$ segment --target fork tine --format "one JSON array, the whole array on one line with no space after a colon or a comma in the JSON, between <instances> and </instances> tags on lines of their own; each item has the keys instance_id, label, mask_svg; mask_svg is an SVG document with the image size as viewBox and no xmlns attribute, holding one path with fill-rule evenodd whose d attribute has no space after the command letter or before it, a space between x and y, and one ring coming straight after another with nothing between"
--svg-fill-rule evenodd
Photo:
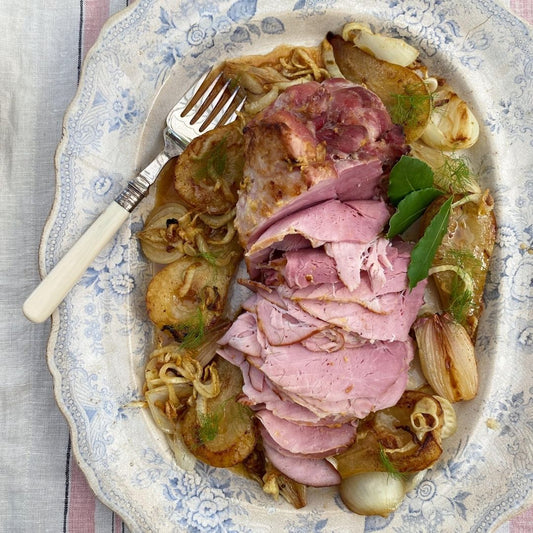
<instances>
[{"instance_id":1,"label":"fork tine","mask_svg":"<svg viewBox=\"0 0 533 533\"><path fill-rule=\"evenodd\" d=\"M210 69L202 75L189 91L192 95L191 96L181 113L182 117L190 113L190 112L200 99L208 90L213 91L215 85L219 79L222 73L219 73L214 79L212 76L214 72L213 69Z\"/></svg>"},{"instance_id":2,"label":"fork tine","mask_svg":"<svg viewBox=\"0 0 533 533\"><path fill-rule=\"evenodd\" d=\"M193 108L194 114L190 121L191 124L195 124L206 112L211 112L212 106L216 107L221 99L223 99L227 89L230 84L230 80L225 81L223 78L221 73L217 78L216 82L213 86L209 93L201 102L197 110Z\"/></svg>"},{"instance_id":3,"label":"fork tine","mask_svg":"<svg viewBox=\"0 0 533 533\"><path fill-rule=\"evenodd\" d=\"M234 79L225 80L222 72L215 68L202 75L185 94L167 116L167 129L172 135L174 139L181 139L183 144L188 144L194 138L213 127L223 125L235 118L234 114L242 108L247 95Z\"/></svg>"},{"instance_id":4,"label":"fork tine","mask_svg":"<svg viewBox=\"0 0 533 533\"><path fill-rule=\"evenodd\" d=\"M231 80L227 80L224 85L221 89L217 100L212 104L214 105L210 108L208 116L205 118L204 123L210 123L213 119L225 105L228 100L234 96L234 91L230 92Z\"/></svg>"},{"instance_id":5,"label":"fork tine","mask_svg":"<svg viewBox=\"0 0 533 533\"><path fill-rule=\"evenodd\" d=\"M225 101L224 106L217 110L216 114L214 109L201 126L199 131L202 131L216 118L217 114L221 114L217 121L216 126L222 126L226 124L230 118L242 109L245 103L245 96L241 95L240 87L236 87L233 93Z\"/></svg>"},{"instance_id":6,"label":"fork tine","mask_svg":"<svg viewBox=\"0 0 533 533\"><path fill-rule=\"evenodd\" d=\"M232 107L236 108L240 101L236 102L238 93L240 88L238 86L234 88L232 92L226 90L230 85L229 81L224 91L208 115L203 122L199 129L202 133L218 116L217 125L224 125L233 112Z\"/></svg>"},{"instance_id":7,"label":"fork tine","mask_svg":"<svg viewBox=\"0 0 533 533\"><path fill-rule=\"evenodd\" d=\"M224 80L222 71L214 79L210 79L209 72L206 78L195 91L193 96L180 115L183 117L187 115L193 114L192 118L189 120L190 124L195 124L198 120L209 108L218 95L225 90L228 83Z\"/></svg>"}]
</instances>

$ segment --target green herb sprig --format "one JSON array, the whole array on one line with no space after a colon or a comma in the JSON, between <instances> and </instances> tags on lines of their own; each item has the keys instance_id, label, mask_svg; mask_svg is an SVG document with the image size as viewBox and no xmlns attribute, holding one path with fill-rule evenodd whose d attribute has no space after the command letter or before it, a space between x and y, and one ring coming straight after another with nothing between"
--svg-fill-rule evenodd
<instances>
[{"instance_id":1,"label":"green herb sprig","mask_svg":"<svg viewBox=\"0 0 533 533\"><path fill-rule=\"evenodd\" d=\"M205 180L210 179L214 181L223 176L227 163L227 137L225 136L197 159L198 167L194 177L198 180Z\"/></svg>"},{"instance_id":2,"label":"green herb sprig","mask_svg":"<svg viewBox=\"0 0 533 533\"><path fill-rule=\"evenodd\" d=\"M441 167L436 169L435 174L435 181L441 189L446 190L453 194L460 193L479 192L479 187L465 159L457 156L446 156Z\"/></svg>"},{"instance_id":3,"label":"green herb sprig","mask_svg":"<svg viewBox=\"0 0 533 533\"><path fill-rule=\"evenodd\" d=\"M387 237L391 238L402 233L417 220L421 217L433 200L442 195L443 191L433 186L434 176L433 170L424 161L408 156L402 156L398 162L392 169L389 176L388 195L392 204L396 206L396 211L390 219ZM412 250L410 263L408 269L409 288L414 288L418 282L426 278L438 248L447 229L452 206L453 197L446 200L425 230L424 234Z\"/></svg>"},{"instance_id":4,"label":"green herb sprig","mask_svg":"<svg viewBox=\"0 0 533 533\"><path fill-rule=\"evenodd\" d=\"M449 299L447 310L458 323L463 324L470 313L476 310L477 305L474 299L474 281L476 274L481 268L481 262L471 251L456 249L448 249L442 261L446 264L431 268L430 273L444 272L448 271L454 274L451 281Z\"/></svg>"},{"instance_id":5,"label":"green herb sprig","mask_svg":"<svg viewBox=\"0 0 533 533\"><path fill-rule=\"evenodd\" d=\"M224 412L224 407L222 404L214 413L210 413L206 415L199 415L199 422L198 435L201 442L206 443L213 441L217 437Z\"/></svg>"},{"instance_id":6,"label":"green herb sprig","mask_svg":"<svg viewBox=\"0 0 533 533\"><path fill-rule=\"evenodd\" d=\"M467 316L475 306L473 299L473 292L465 287L464 283L458 275L455 275L452 279L450 290L450 295L449 299L448 310L457 323L462 324L465 322Z\"/></svg>"},{"instance_id":7,"label":"green herb sprig","mask_svg":"<svg viewBox=\"0 0 533 533\"><path fill-rule=\"evenodd\" d=\"M181 330L182 334L180 343L180 347L187 349L192 349L197 348L201 345L205 335L205 320L201 309L199 307L195 316L191 318L191 320L181 325Z\"/></svg>"},{"instance_id":8,"label":"green herb sprig","mask_svg":"<svg viewBox=\"0 0 533 533\"><path fill-rule=\"evenodd\" d=\"M393 104L390 112L392 121L396 124L407 126L414 126L418 121L421 114L425 112L427 105L432 103L432 95L421 93L416 85L411 86L407 85L403 94L393 94Z\"/></svg>"},{"instance_id":9,"label":"green herb sprig","mask_svg":"<svg viewBox=\"0 0 533 533\"><path fill-rule=\"evenodd\" d=\"M379 450L379 458L386 472L393 477L397 479L405 479L407 476L407 474L403 472L400 472L392 462L386 452L382 445L380 443Z\"/></svg>"}]
</instances>

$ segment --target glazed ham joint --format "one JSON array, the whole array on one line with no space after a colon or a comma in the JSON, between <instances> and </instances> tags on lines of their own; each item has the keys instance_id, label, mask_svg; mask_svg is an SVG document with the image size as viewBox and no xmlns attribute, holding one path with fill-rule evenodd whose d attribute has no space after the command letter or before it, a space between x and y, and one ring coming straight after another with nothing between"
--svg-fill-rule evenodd
<instances>
[{"instance_id":1,"label":"glazed ham joint","mask_svg":"<svg viewBox=\"0 0 533 533\"><path fill-rule=\"evenodd\" d=\"M384 199L384 185L391 167L407 149L401 128L393 124L381 100L369 90L344 79L330 79L321 83L311 82L289 88L277 100L247 124L244 131L245 153L243 185L238 201L235 223L243 249L253 292L243 305L244 310L220 341L219 354L242 370L244 382L241 400L256 412L266 456L276 468L295 481L312 486L336 485L341 481L339 473L326 458L347 449L356 439L358 421L374 411L395 405L405 391L409 364L415 351L409 332L423 301L425 281L409 291L407 274L411 245L399 240L389 241L382 233L392 213Z\"/></svg>"}]
</instances>

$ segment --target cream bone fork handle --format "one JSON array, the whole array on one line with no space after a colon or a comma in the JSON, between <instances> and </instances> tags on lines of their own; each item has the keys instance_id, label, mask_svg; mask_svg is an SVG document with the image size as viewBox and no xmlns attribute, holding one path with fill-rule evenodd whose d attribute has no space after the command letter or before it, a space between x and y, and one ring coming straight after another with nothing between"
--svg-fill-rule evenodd
<instances>
[{"instance_id":1,"label":"cream bone fork handle","mask_svg":"<svg viewBox=\"0 0 533 533\"><path fill-rule=\"evenodd\" d=\"M245 99L238 85L232 80L224 80L221 73L217 75L211 70L206 73L193 85L168 114L164 134L164 149L140 174L133 179L124 190L91 225L34 290L23 304L23 312L28 319L37 323L45 321L59 305L105 246L114 236L133 210L148 193L149 188L155 181L165 164L172 158L180 155L192 139L217 125L222 125L233 119L244 103Z\"/></svg>"}]
</instances>

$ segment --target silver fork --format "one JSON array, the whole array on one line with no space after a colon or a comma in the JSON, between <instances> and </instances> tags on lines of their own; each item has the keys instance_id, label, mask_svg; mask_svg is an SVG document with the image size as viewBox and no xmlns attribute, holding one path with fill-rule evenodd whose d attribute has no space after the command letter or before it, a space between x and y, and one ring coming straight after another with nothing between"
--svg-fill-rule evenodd
<instances>
[{"instance_id":1,"label":"silver fork","mask_svg":"<svg viewBox=\"0 0 533 533\"><path fill-rule=\"evenodd\" d=\"M212 71L208 71L191 87L168 114L164 134L164 148L149 165L136 176L118 196L84 233L74 245L41 282L24 302L23 311L27 318L34 322L42 322L50 316L77 282L103 248L113 237L135 208L148 193L150 187L156 180L160 172L169 160L181 154L186 147L194 138L218 125L222 125L230 121L242 107L245 101L238 84L231 80L225 81L220 73L217 77Z\"/></svg>"}]
</instances>

